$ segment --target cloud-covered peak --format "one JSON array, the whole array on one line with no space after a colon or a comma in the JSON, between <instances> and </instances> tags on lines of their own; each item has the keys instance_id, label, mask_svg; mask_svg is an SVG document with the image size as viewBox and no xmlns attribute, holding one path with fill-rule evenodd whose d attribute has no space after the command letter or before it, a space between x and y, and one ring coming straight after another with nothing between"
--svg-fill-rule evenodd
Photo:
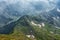
<instances>
[{"instance_id":1,"label":"cloud-covered peak","mask_svg":"<svg viewBox=\"0 0 60 40\"><path fill-rule=\"evenodd\" d=\"M60 5L60 0L0 0L0 18L5 19L1 17L3 16L8 19L8 18L15 19L18 17L20 17L27 14L32 15L41 14L39 13L47 12L52 11L50 10L56 9L58 12L60 12ZM59 8L59 9L57 9L55 8ZM46 14L45 13L45 15L46 15ZM47 13L47 15L48 15L48 14ZM3 22L3 21L2 20L2 22Z\"/></svg>"}]
</instances>

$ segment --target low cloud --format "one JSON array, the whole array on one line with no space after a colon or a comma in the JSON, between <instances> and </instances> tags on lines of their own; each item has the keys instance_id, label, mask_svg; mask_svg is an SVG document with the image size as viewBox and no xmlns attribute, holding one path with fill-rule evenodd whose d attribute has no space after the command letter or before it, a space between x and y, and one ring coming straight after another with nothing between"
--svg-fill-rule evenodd
<instances>
[{"instance_id":1,"label":"low cloud","mask_svg":"<svg viewBox=\"0 0 60 40\"><path fill-rule=\"evenodd\" d=\"M0 0L0 2L4 2L2 1L6 2L6 3L8 6L9 9L11 5L11 8L12 8L16 11L20 12L20 14L28 14L29 13L30 14L35 13L39 13L44 11L48 11L47 12L54 9L54 8L58 7L57 4L59 0L58 1L56 0ZM5 8L6 8L5 3L3 8L1 5L0 8L2 8L2 9ZM1 12L3 12L2 10ZM9 14L8 12L7 14ZM3 5L3 4L2 3L2 5ZM12 10L13 9L11 9L11 10ZM18 12L18 14L19 14L19 13ZM1 9L0 9L0 10L1 10Z\"/></svg>"}]
</instances>

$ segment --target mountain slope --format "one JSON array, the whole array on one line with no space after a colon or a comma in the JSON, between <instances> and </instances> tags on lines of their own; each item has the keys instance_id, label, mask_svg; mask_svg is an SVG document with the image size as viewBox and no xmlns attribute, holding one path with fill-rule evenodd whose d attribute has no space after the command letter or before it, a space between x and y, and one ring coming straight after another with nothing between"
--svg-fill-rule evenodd
<instances>
[{"instance_id":1,"label":"mountain slope","mask_svg":"<svg viewBox=\"0 0 60 40\"><path fill-rule=\"evenodd\" d=\"M20 39L20 40L29 40L30 39L30 40L60 40L60 36L59 35L60 35L60 29L55 28L54 25L51 25L51 23L50 23L45 20L42 19L41 16L29 16L29 15L25 15L25 16L23 16L18 20L16 22L13 22L3 27L5 27L0 29L0 32L1 34L5 34L5 35L2 35L0 36L1 39L3 38L1 38L3 36L3 37L7 37L8 40L12 38L14 38L16 40L17 37L17 40L19 40ZM30 37L27 36L27 35L34 35ZM9 38L8 36L10 36ZM23 37L22 37L23 34ZM13 37L16 37L16 38ZM21 38L23 38L21 39ZM7 34L8 34L8 35ZM18 38L19 37L19 38ZM32 38L31 38L32 37Z\"/></svg>"},{"instance_id":2,"label":"mountain slope","mask_svg":"<svg viewBox=\"0 0 60 40\"><path fill-rule=\"evenodd\" d=\"M10 39L15 40L31 40L31 39L25 36L25 32L24 34L21 29L24 28L25 29L23 26L23 25L20 24L21 20L19 19L18 21L14 22L11 23L7 25L0 29L0 36L1 34L0 39L0 40L4 39L2 40L12 40ZM26 28L27 31L27 26ZM28 28L28 30L29 30L29 29ZM2 37L3 37L3 38L2 39Z\"/></svg>"}]
</instances>

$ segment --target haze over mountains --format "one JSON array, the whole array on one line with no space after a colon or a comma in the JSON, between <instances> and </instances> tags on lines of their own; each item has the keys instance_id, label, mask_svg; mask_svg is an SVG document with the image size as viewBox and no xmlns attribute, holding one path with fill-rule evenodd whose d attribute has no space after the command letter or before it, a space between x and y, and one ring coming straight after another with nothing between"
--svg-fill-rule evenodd
<instances>
[{"instance_id":1,"label":"haze over mountains","mask_svg":"<svg viewBox=\"0 0 60 40\"><path fill-rule=\"evenodd\" d=\"M54 1L54 0L11 0L10 2L9 0L0 0L0 14L1 16L0 16L0 19L3 20L0 22L0 25L4 24L4 25L7 24L9 21L11 21L11 20L16 20L17 18L20 18L21 16L23 16L23 15L38 15L39 14L39 15L43 15L44 14L45 16L49 16L51 14L52 16L55 16L57 14L57 17L59 17L59 14L60 12L57 10L57 7L60 10L60 3L59 3L59 0L56 0ZM4 21L4 20L8 20L8 21ZM53 11L51 12L51 11ZM10 20L10 19L12 19ZM55 9L55 10L54 10ZM55 13L54 13L55 12ZM42 13L42 14L41 13ZM45 14L46 13L46 14ZM4 21L4 22L3 21Z\"/></svg>"},{"instance_id":2,"label":"haze over mountains","mask_svg":"<svg viewBox=\"0 0 60 40\"><path fill-rule=\"evenodd\" d=\"M0 0L0 38L1 40L5 39L8 40L12 39L19 40L60 40L60 0Z\"/></svg>"}]
</instances>

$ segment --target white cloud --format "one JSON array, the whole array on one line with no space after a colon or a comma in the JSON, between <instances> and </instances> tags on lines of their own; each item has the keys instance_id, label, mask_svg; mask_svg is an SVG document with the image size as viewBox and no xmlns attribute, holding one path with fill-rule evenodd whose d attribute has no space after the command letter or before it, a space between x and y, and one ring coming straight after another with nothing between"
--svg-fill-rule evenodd
<instances>
[{"instance_id":1,"label":"white cloud","mask_svg":"<svg viewBox=\"0 0 60 40\"><path fill-rule=\"evenodd\" d=\"M55 0L51 0L49 1L53 1Z\"/></svg>"},{"instance_id":2,"label":"white cloud","mask_svg":"<svg viewBox=\"0 0 60 40\"><path fill-rule=\"evenodd\" d=\"M37 10L35 10L35 7L34 6L35 4L39 6L39 5L43 5L43 10L42 11L45 10L45 11L48 11L54 9L56 5L51 3L51 2L55 2L55 0L2 0L2 1L6 1L8 4L15 4L15 3L18 3L20 5L20 8L18 7L18 11L21 8L21 10L23 10L22 13L24 10L30 10L31 13L32 11L37 11ZM34 4L34 5L31 4ZM38 5L38 4L40 4Z\"/></svg>"},{"instance_id":3,"label":"white cloud","mask_svg":"<svg viewBox=\"0 0 60 40\"><path fill-rule=\"evenodd\" d=\"M60 12L60 9L58 8L57 7L57 11Z\"/></svg>"}]
</instances>

